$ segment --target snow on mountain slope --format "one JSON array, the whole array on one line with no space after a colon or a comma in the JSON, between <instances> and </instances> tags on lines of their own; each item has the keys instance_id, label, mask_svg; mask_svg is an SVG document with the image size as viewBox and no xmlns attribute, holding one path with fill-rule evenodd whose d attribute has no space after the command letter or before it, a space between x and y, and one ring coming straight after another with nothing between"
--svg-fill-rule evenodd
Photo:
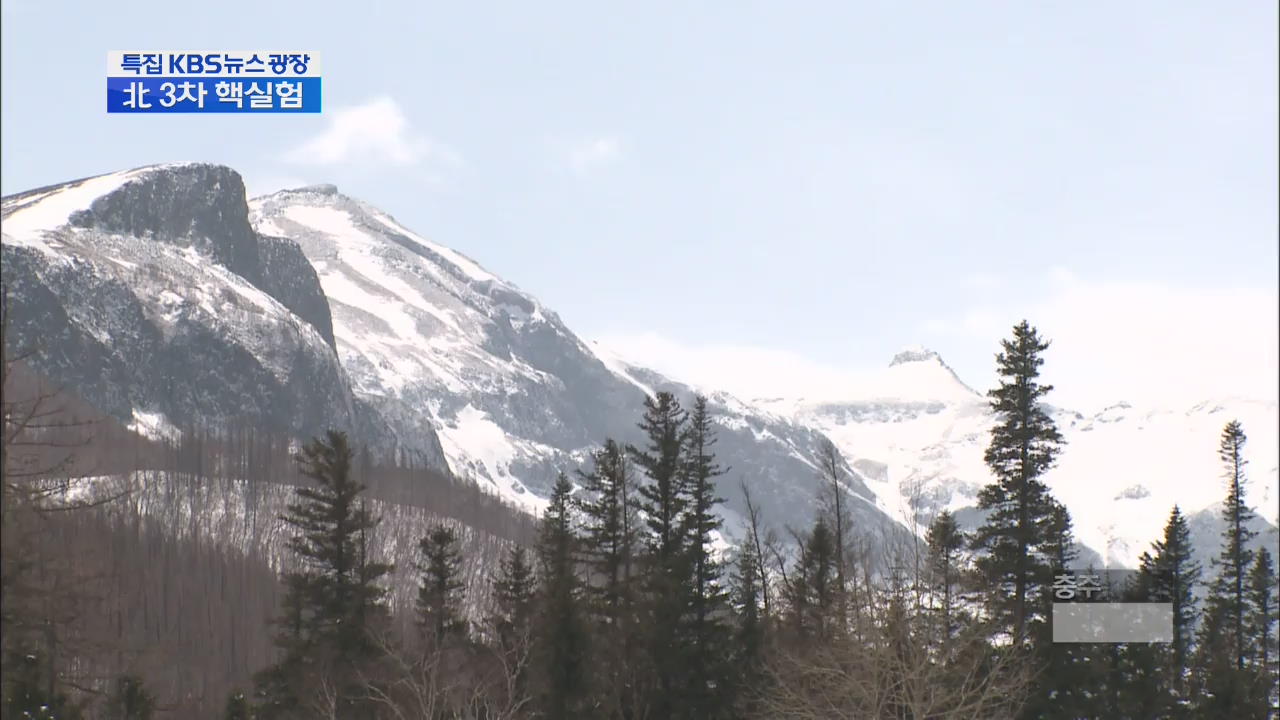
<instances>
[{"instance_id":1,"label":"snow on mountain slope","mask_svg":"<svg viewBox=\"0 0 1280 720\"><path fill-rule=\"evenodd\" d=\"M556 456L558 423L553 405L572 412L564 381L547 371L555 364L538 355L538 341L571 340L566 330L533 299L500 282L469 259L411 233L376 208L338 194L332 186L315 186L255 199L251 205L255 226L264 234L286 236L298 242L317 272L333 313L339 354L358 392L390 416L407 423L413 415L434 421L451 469L490 484L498 493L535 510L544 501L527 486L545 490L541 483L523 477L530 461ZM519 438L507 435L493 418L502 418L529 431ZM511 353L512 340L533 342L527 353ZM535 407L542 399L550 402L545 408Z\"/></svg>"},{"instance_id":2,"label":"snow on mountain slope","mask_svg":"<svg viewBox=\"0 0 1280 720\"><path fill-rule=\"evenodd\" d=\"M2 198L4 281L11 303L11 336L19 347L41 342L35 370L76 391L84 400L149 435L171 435L183 428L247 423L304 437L334 426L349 430L360 444L455 472L532 511L542 506L557 473L575 471L607 437L637 443L644 396L667 389L688 403L694 389L587 346L535 299L455 251L410 231L374 206L342 196L331 186L313 186L246 201L242 178L229 168L195 162L140 168L51 186ZM744 508L739 481L749 482L773 524L802 526L810 523L819 482L815 464L822 434L789 419L764 413L721 393L709 400L721 430L718 451L733 470L720 481L731 526ZM845 482L861 516L891 525L860 476L850 468Z\"/></svg>"},{"instance_id":3,"label":"snow on mountain slope","mask_svg":"<svg viewBox=\"0 0 1280 720\"><path fill-rule=\"evenodd\" d=\"M113 173L27 193L6 199L4 204L3 231L10 243L36 248L54 257L63 258L54 247L59 245L57 238L51 238L53 245L46 241L46 232L67 225L72 213L87 210L94 201L130 182L161 168L148 167Z\"/></svg>"},{"instance_id":4,"label":"snow on mountain slope","mask_svg":"<svg viewBox=\"0 0 1280 720\"><path fill-rule=\"evenodd\" d=\"M1223 424L1238 418L1249 435L1247 500L1270 524L1276 524L1280 490L1277 403L1234 398L1182 408L1135 408L1122 402L1089 416L1054 407L1053 415L1066 440L1066 448L1045 481L1071 511L1078 540L1113 565L1131 566L1159 535L1173 505L1178 502L1186 514L1217 507L1226 493L1216 447ZM994 420L983 396L964 385L935 353L916 348L899 354L879 379L865 387L833 391L842 400L761 400L758 405L815 427L831 437L854 467L859 469L890 514L906 523L925 523L940 509L959 511L975 506L977 491L991 479L982 458ZM1197 545L1217 545L1217 535L1196 539Z\"/></svg>"},{"instance_id":5,"label":"snow on mountain slope","mask_svg":"<svg viewBox=\"0 0 1280 720\"><path fill-rule=\"evenodd\" d=\"M359 438L372 440L379 424L355 400L335 351L328 305L311 268L296 244L255 234L249 225L242 181L234 171L220 166L187 163L146 167L58 185L3 198L1 221L5 287L10 299L13 339L17 348L38 344L42 351L32 359L39 371L70 386L96 407L149 432L194 425L215 426L250 420L265 428L310 435L332 426L352 429ZM431 435L421 443L427 457L439 457L438 441Z\"/></svg>"},{"instance_id":6,"label":"snow on mountain slope","mask_svg":"<svg viewBox=\"0 0 1280 720\"><path fill-rule=\"evenodd\" d=\"M331 306L338 352L359 396L395 423L432 422L454 473L472 477L496 493L530 509L541 508L558 471L573 472L606 437L636 443L644 396L667 389L687 401L694 389L585 344L536 299L457 252L414 233L374 206L341 195L333 186L321 185L280 192L250 201L252 221L259 232L296 241L315 268ZM721 480L721 495L729 499L725 515L732 520L743 509L738 479L746 478L757 495L769 502L773 522L802 525L810 522L817 479L815 458L822 435L787 418L768 415L720 393L709 399L721 428L718 450L735 471ZM863 511L883 519L861 477L849 472L849 491L867 500Z\"/></svg>"}]
</instances>

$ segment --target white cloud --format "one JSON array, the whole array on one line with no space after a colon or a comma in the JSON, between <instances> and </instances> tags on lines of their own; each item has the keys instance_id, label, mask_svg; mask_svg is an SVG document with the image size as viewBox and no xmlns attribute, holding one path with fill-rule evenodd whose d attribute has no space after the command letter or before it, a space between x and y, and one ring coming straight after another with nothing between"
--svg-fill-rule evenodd
<instances>
[{"instance_id":1,"label":"white cloud","mask_svg":"<svg viewBox=\"0 0 1280 720\"><path fill-rule=\"evenodd\" d=\"M626 360L657 371L674 379L703 388L727 391L743 398L828 396L839 388L861 387L865 381L865 373L822 365L792 351L756 346L723 344L694 346L682 344L656 333L614 334L599 337L597 342Z\"/></svg>"},{"instance_id":2,"label":"white cloud","mask_svg":"<svg viewBox=\"0 0 1280 720\"><path fill-rule=\"evenodd\" d=\"M1058 388L1059 402L1079 406L1124 400L1167 405L1233 395L1275 400L1278 390L1277 371L1280 366L1280 297L1276 290L1179 288L1154 283L1085 281L1061 267L1050 272L1048 297L1019 310L982 306L969 308L955 317L926 325L930 330L992 341L1007 336L1010 327L1025 316L1053 343L1046 355L1046 373Z\"/></svg>"},{"instance_id":3,"label":"white cloud","mask_svg":"<svg viewBox=\"0 0 1280 720\"><path fill-rule=\"evenodd\" d=\"M623 153L623 143L618 137L610 135L604 135L595 137L583 139L571 144L568 153L568 167L575 173L581 175L612 163L621 158Z\"/></svg>"},{"instance_id":4,"label":"white cloud","mask_svg":"<svg viewBox=\"0 0 1280 720\"><path fill-rule=\"evenodd\" d=\"M307 165L336 165L350 163L401 166L415 165L427 159L433 159L456 165L460 161L454 152L414 132L407 118L397 103L390 97L380 97L363 104L339 109L333 112L329 125L325 130L286 153L285 159L290 162Z\"/></svg>"},{"instance_id":5,"label":"white cloud","mask_svg":"<svg viewBox=\"0 0 1280 720\"><path fill-rule=\"evenodd\" d=\"M1179 407L1206 400L1237 396L1275 401L1280 392L1276 375L1280 362L1280 300L1276 290L1242 289L1188 289L1148 283L1104 283L1083 281L1062 268L1049 272L1046 297L1016 309L978 305L922 325L917 335L883 339L885 361L905 344L931 338L949 347L970 348L971 357L945 357L952 367L989 367L991 355L1016 322L1026 317L1053 343L1046 355L1045 378L1057 388L1050 399L1057 404L1087 412L1122 400L1161 407ZM743 397L831 397L846 389L863 388L882 368L839 367L814 361L792 351L756 346L713 345L687 346L654 333L601 336L600 343L627 359L691 384L728 391ZM994 384L994 368L990 377L961 376L972 388L986 388Z\"/></svg>"}]
</instances>

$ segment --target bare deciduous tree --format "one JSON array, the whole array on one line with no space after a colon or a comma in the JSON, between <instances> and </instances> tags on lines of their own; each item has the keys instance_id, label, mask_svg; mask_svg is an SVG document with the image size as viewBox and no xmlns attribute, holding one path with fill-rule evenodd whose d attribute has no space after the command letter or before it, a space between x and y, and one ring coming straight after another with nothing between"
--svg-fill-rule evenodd
<instances>
[{"instance_id":1,"label":"bare deciduous tree","mask_svg":"<svg viewBox=\"0 0 1280 720\"><path fill-rule=\"evenodd\" d=\"M849 597L849 624L820 642L780 643L767 662L768 681L756 697L761 716L778 720L904 720L955 720L979 717L992 720L1014 717L1026 697L1034 665L1021 649L992 644L993 627L974 618L959 628L951 628L932 604L931 595L936 592L929 564L918 557L924 550L914 537L885 541L873 555L869 543L851 542L848 580L861 591Z\"/></svg>"},{"instance_id":2,"label":"bare deciduous tree","mask_svg":"<svg viewBox=\"0 0 1280 720\"><path fill-rule=\"evenodd\" d=\"M382 634L374 640L385 658L380 675L361 677L366 698L395 720L433 720L446 717L452 720L515 720L528 717L532 700L519 680L528 668L530 642L518 642L519 651L505 653L479 646L459 646L437 649L424 655L406 651L392 637Z\"/></svg>"}]
</instances>

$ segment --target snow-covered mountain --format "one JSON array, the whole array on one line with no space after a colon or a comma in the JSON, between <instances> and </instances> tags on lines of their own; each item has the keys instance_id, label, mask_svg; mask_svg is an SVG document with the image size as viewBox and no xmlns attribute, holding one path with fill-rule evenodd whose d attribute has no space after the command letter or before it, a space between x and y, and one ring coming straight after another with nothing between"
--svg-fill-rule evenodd
<instances>
[{"instance_id":1,"label":"snow-covered mountain","mask_svg":"<svg viewBox=\"0 0 1280 720\"><path fill-rule=\"evenodd\" d=\"M645 394L665 388L688 400L693 388L620 360L581 341L553 311L460 253L418 235L376 208L322 184L246 201L241 177L228 168L197 163L142 168L35 190L3 199L3 258L17 341L41 345L36 368L69 385L94 406L147 428L251 421L310 436L330 424L349 429L371 447L414 453L531 510L541 506L557 471L573 472L607 436L634 443ZM709 400L720 427L718 453L733 469L720 480L730 521L744 509L738 481L745 479L775 526L809 524L819 480L815 460L823 437L818 430L716 393ZM847 482L858 515L867 525L892 526L859 474L849 469Z\"/></svg>"},{"instance_id":2,"label":"snow-covered mountain","mask_svg":"<svg viewBox=\"0 0 1280 720\"><path fill-rule=\"evenodd\" d=\"M234 171L214 165L180 164L148 167L66 183L4 198L0 205L5 287L13 347L40 350L32 359L39 370L70 387L97 408L157 433L192 424L223 425L241 421L307 436L331 425L350 430L368 443L386 438L376 418L356 401L336 354L329 308L313 269L294 242L256 234L249 225L242 181ZM438 441L427 435L418 446L427 457L442 462Z\"/></svg>"},{"instance_id":3,"label":"snow-covered mountain","mask_svg":"<svg viewBox=\"0 0 1280 720\"><path fill-rule=\"evenodd\" d=\"M10 296L10 328L17 344L39 347L36 367L98 407L153 433L187 425L249 422L306 437L334 424L376 449L406 453L430 465L448 469L531 511L541 507L557 471L573 472L606 437L635 442L643 397L662 389L690 399L694 388L584 342L538 300L456 251L417 234L375 207L323 185L285 191L248 201L240 177L228 167L177 163L119 172L9 196L0 204L5 290ZM863 527L916 526L945 506L971 519L976 492L990 478L981 458L993 422L984 396L967 385L933 352L915 347L898 354L882 373L825 399L743 401L705 388L719 427L718 454L732 468L719 484L731 524L744 509L738 480L746 480L774 526L805 526L811 519L819 480L815 462L823 436L831 438L849 461L847 489ZM1047 481L1073 513L1079 540L1112 564L1129 566L1158 534L1174 502L1195 519L1198 546L1206 557L1217 544L1215 512L1224 492L1215 446L1226 421L1239 418L1251 437L1249 501L1270 525L1264 539L1274 543L1277 519L1277 403L1233 398L1182 408L1113 406L1092 414L1053 409L1068 445Z\"/></svg>"},{"instance_id":4,"label":"snow-covered mountain","mask_svg":"<svg viewBox=\"0 0 1280 720\"><path fill-rule=\"evenodd\" d=\"M1221 430L1229 420L1238 419L1249 436L1247 500L1269 524L1260 540L1275 545L1280 483L1278 472L1278 409L1275 401L1226 398L1185 407L1135 407L1121 401L1091 415L1055 407L1052 414L1066 440L1064 451L1045 481L1071 512L1078 540L1112 566L1131 566L1160 534L1174 503L1195 520L1196 546L1204 559L1216 552L1220 527L1215 518L1226 491L1217 450ZM991 479L982 458L994 420L984 396L963 383L935 352L915 347L895 355L888 368L861 387L837 389L837 397L820 400L768 399L755 404L818 429L830 436L891 515L907 524L924 523L944 507L972 519L978 490Z\"/></svg>"},{"instance_id":5,"label":"snow-covered mountain","mask_svg":"<svg viewBox=\"0 0 1280 720\"><path fill-rule=\"evenodd\" d=\"M643 368L637 368L578 338L550 308L461 254L411 231L377 208L342 195L331 185L284 191L250 201L251 219L258 232L296 240L315 268L331 308L339 355L358 395L396 426L429 422L438 434L451 468L530 508L541 507L558 471L576 469L607 436L635 442L644 395L665 389L689 399L693 389ZM732 513L742 510L738 479L747 478L779 523L807 523L817 480L814 462L821 434L798 423L762 412L719 392L708 399L720 425L719 454L735 467L720 488ZM849 490L864 499L867 515L880 517L872 495L852 471Z\"/></svg>"}]
</instances>

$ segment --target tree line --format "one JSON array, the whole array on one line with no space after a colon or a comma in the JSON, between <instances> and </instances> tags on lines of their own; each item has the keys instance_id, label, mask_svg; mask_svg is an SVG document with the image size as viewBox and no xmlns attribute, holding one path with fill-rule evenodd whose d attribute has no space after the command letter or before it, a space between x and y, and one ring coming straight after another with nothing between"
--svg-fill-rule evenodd
<instances>
[{"instance_id":1,"label":"tree line","mask_svg":"<svg viewBox=\"0 0 1280 720\"><path fill-rule=\"evenodd\" d=\"M1015 326L996 357L999 382L988 394L997 420L983 458L993 478L978 495L979 523L968 531L948 511L936 515L923 537L875 541L853 523L839 455L828 444L819 463L824 482L812 525L782 534L769 527L744 482L747 512L735 543L722 524L716 485L728 472L715 454L715 422L701 396L684 405L670 392L646 398L635 446L606 439L572 475L561 474L533 533L508 547L482 584L466 579L458 526L444 522L425 529L415 541L413 603L392 603L398 573L379 549L388 539L359 472L360 453L341 432L331 432L302 446L292 503L281 516L291 556L269 626L276 653L221 708L225 718L627 719L804 718L1264 718L1277 716L1276 575L1270 550L1255 547L1246 495L1245 430L1235 421L1224 427L1219 448L1226 485L1221 552L1208 569L1193 563L1187 519L1176 506L1128 585L1113 590L1126 599L1172 604L1172 643L1062 643L1053 640L1054 576L1078 565L1070 515L1043 480L1066 446L1043 401L1052 388L1040 379L1047 342L1025 321ZM56 717L76 716L64 690L19 660L4 682L6 714L58 706ZM146 718L156 712L146 677L118 677L102 706L110 717Z\"/></svg>"}]
</instances>

